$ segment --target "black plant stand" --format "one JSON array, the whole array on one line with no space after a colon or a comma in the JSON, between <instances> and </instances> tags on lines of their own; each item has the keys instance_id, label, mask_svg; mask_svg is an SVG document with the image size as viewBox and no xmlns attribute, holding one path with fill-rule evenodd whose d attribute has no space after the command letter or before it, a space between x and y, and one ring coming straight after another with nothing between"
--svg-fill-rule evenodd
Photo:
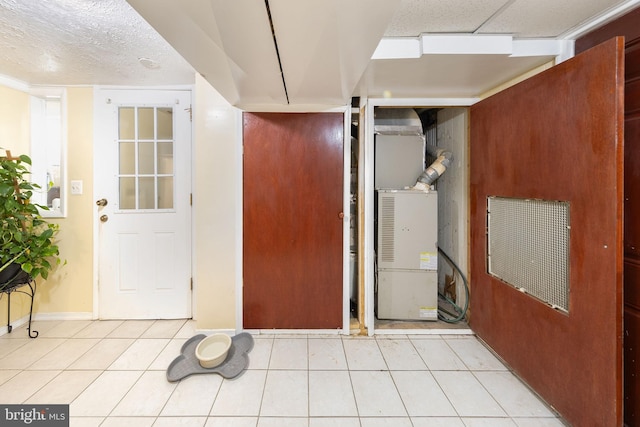
<instances>
[{"instance_id":1,"label":"black plant stand","mask_svg":"<svg viewBox=\"0 0 640 427\"><path fill-rule=\"evenodd\" d=\"M8 303L7 310L7 327L8 333L12 333L12 326L10 323L10 305L11 294L14 292L25 294L31 298L28 327L28 336L31 338L35 338L39 335L37 331L32 331L31 328L34 298L36 290L36 282L30 275L23 271L19 265L17 265L17 270L13 271L9 271L13 265L10 265L3 273L5 278L0 280L0 298L2 294L7 294Z\"/></svg>"}]
</instances>

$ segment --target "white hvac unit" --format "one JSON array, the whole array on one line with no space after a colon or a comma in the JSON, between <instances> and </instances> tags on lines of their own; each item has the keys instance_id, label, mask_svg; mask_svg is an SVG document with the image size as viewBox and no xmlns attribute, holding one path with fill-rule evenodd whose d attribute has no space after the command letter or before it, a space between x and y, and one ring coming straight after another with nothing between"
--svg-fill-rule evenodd
<instances>
[{"instance_id":1,"label":"white hvac unit","mask_svg":"<svg viewBox=\"0 0 640 427\"><path fill-rule=\"evenodd\" d=\"M425 142L424 137L417 135L376 135L375 140L375 173L374 184L376 189L400 189L413 186L424 169L425 159Z\"/></svg>"},{"instance_id":2,"label":"white hvac unit","mask_svg":"<svg viewBox=\"0 0 640 427\"><path fill-rule=\"evenodd\" d=\"M438 290L438 275L437 268L438 262L437 239L438 230L437 211L437 191L427 192L412 190L378 190L378 242L377 247L378 279L377 310L379 319L412 320L437 320Z\"/></svg>"}]
</instances>

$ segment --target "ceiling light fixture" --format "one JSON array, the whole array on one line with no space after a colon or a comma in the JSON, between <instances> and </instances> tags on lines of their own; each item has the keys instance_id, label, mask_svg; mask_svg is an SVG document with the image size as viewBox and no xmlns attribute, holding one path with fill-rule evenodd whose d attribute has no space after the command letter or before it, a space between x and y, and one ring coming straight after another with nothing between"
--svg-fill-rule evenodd
<instances>
[{"instance_id":1,"label":"ceiling light fixture","mask_svg":"<svg viewBox=\"0 0 640 427\"><path fill-rule=\"evenodd\" d=\"M160 64L156 61L152 59L143 57L141 57L137 59L143 67L150 69L156 69L160 68Z\"/></svg>"}]
</instances>

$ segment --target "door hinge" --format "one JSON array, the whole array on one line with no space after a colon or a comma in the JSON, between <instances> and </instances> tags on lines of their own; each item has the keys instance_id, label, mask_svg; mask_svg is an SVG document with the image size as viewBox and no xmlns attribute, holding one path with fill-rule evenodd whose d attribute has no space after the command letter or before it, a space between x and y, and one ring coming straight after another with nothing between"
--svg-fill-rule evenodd
<instances>
[{"instance_id":1,"label":"door hinge","mask_svg":"<svg viewBox=\"0 0 640 427\"><path fill-rule=\"evenodd\" d=\"M193 195L194 194L190 193L190 199L189 201L191 207L193 204Z\"/></svg>"},{"instance_id":2,"label":"door hinge","mask_svg":"<svg viewBox=\"0 0 640 427\"><path fill-rule=\"evenodd\" d=\"M192 107L191 104L188 108L184 108L186 109L184 110L189 112L190 122L192 122Z\"/></svg>"},{"instance_id":3,"label":"door hinge","mask_svg":"<svg viewBox=\"0 0 640 427\"><path fill-rule=\"evenodd\" d=\"M190 281L190 290L193 290L193 279L191 276Z\"/></svg>"}]
</instances>

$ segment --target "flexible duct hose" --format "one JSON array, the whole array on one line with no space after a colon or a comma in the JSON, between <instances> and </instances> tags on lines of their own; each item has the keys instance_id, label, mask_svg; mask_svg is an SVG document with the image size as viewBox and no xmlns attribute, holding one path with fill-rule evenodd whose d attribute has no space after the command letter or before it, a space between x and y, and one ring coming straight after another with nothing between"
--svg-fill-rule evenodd
<instances>
[{"instance_id":1,"label":"flexible duct hose","mask_svg":"<svg viewBox=\"0 0 640 427\"><path fill-rule=\"evenodd\" d=\"M437 180L446 170L451 164L453 157L452 153L445 149L438 149L428 146L427 151L436 157L436 160L422 173L418 179L418 181L428 186Z\"/></svg>"},{"instance_id":2,"label":"flexible duct hose","mask_svg":"<svg viewBox=\"0 0 640 427\"><path fill-rule=\"evenodd\" d=\"M418 178L416 183L413 188L419 190L428 191L430 185L438 179L446 170L451 164L453 157L452 152L444 149L431 146L427 146L427 152L437 158L430 166L426 168Z\"/></svg>"}]
</instances>

